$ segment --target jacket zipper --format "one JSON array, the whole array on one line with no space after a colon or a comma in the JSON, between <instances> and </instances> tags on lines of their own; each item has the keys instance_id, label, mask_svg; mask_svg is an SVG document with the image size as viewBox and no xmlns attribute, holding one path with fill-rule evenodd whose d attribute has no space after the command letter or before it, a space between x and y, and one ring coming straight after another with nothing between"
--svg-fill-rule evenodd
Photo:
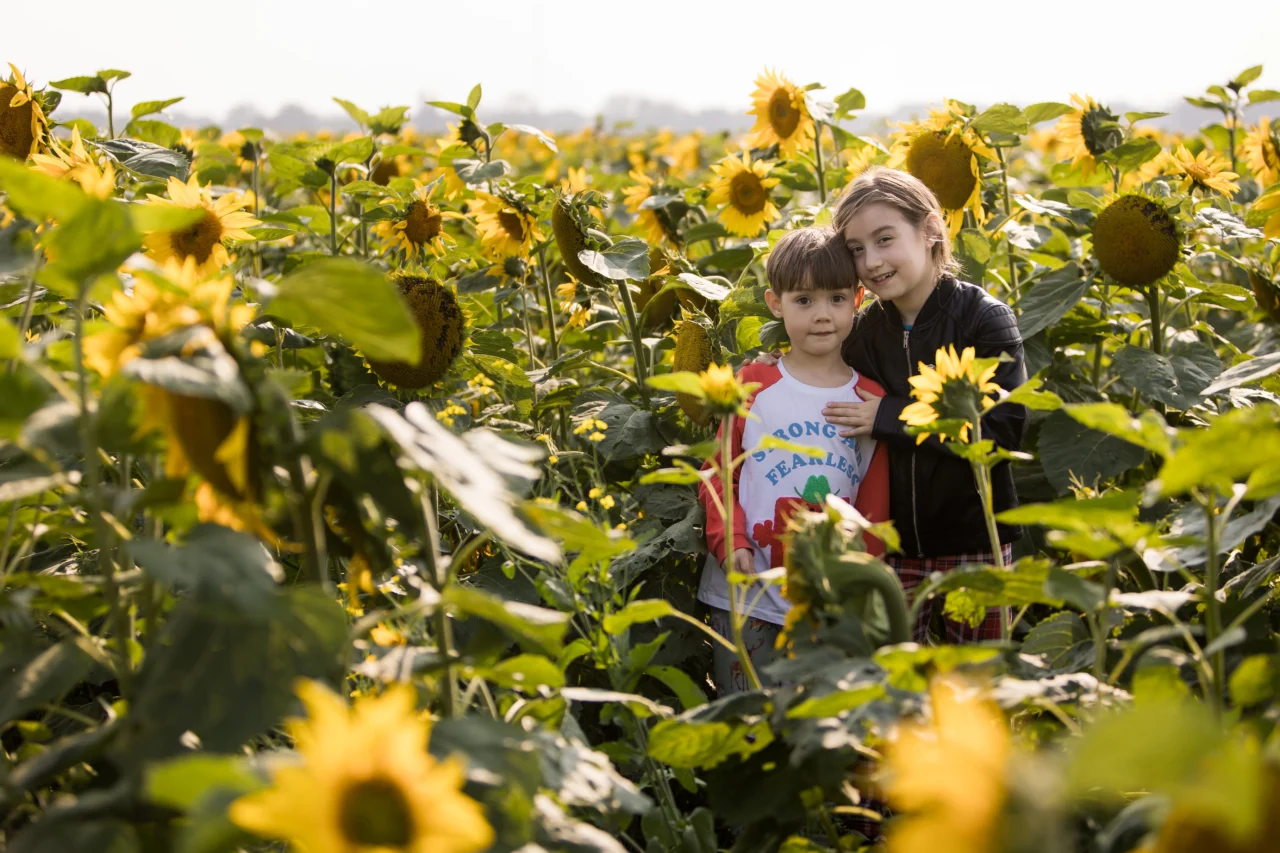
<instances>
[{"instance_id":1,"label":"jacket zipper","mask_svg":"<svg viewBox=\"0 0 1280 853\"><path fill-rule=\"evenodd\" d=\"M911 454L911 503L913 532L917 548L917 556L922 556L922 548L917 518L916 479L916 454L913 450ZM903 350L906 358L909 378L913 375L912 364L909 348L909 342L910 330L903 328Z\"/></svg>"}]
</instances>

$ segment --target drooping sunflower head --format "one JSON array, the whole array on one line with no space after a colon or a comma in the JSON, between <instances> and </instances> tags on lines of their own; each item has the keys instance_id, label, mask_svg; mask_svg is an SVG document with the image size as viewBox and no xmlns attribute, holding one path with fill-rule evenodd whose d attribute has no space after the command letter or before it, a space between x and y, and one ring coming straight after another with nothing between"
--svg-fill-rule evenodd
<instances>
[{"instance_id":1,"label":"drooping sunflower head","mask_svg":"<svg viewBox=\"0 0 1280 853\"><path fill-rule=\"evenodd\" d=\"M510 256L528 257L533 243L543 239L534 214L523 201L500 196L477 192L473 207L475 214L476 229L481 241L483 251L494 260Z\"/></svg>"},{"instance_id":2,"label":"drooping sunflower head","mask_svg":"<svg viewBox=\"0 0 1280 853\"><path fill-rule=\"evenodd\" d=\"M1094 252L1102 269L1117 282L1132 287L1141 287L1151 284L1170 272L1178 261L1180 250L1180 240L1175 220L1161 204L1143 195L1129 194L1120 197L1106 206L1097 216L1093 230Z\"/></svg>"},{"instance_id":3,"label":"drooping sunflower head","mask_svg":"<svg viewBox=\"0 0 1280 853\"><path fill-rule=\"evenodd\" d=\"M453 292L435 280L421 276L396 272L391 278L399 288L421 333L420 356L417 366L407 362L368 360L370 369L383 380L403 389L419 389L431 385L443 377L462 349L465 335L465 318Z\"/></svg>"},{"instance_id":4,"label":"drooping sunflower head","mask_svg":"<svg viewBox=\"0 0 1280 853\"><path fill-rule=\"evenodd\" d=\"M165 263L173 259L183 264L188 258L193 259L198 272L206 274L215 272L230 261L226 245L233 241L245 241L255 239L246 229L262 224L252 215L242 209L250 202L242 193L229 192L214 200L210 186L201 186L194 172L186 183L175 177L168 178L168 199L148 194L149 204L202 210L202 216L196 223L178 231L150 231L144 238L144 247L158 263Z\"/></svg>"},{"instance_id":5,"label":"drooping sunflower head","mask_svg":"<svg viewBox=\"0 0 1280 853\"><path fill-rule=\"evenodd\" d=\"M551 220L554 237L565 267L575 280L589 287L597 287L601 284L595 273L580 260L579 253L587 248L585 228L580 220L579 212L575 209L574 196L559 195L554 203Z\"/></svg>"},{"instance_id":6,"label":"drooping sunflower head","mask_svg":"<svg viewBox=\"0 0 1280 853\"><path fill-rule=\"evenodd\" d=\"M1097 157L1117 147L1124 142L1124 134L1117 115L1088 96L1082 97L1072 93L1071 100L1076 109L1060 118L1056 128L1067 154L1071 155L1073 165L1078 165L1085 176L1091 175L1097 166Z\"/></svg>"},{"instance_id":7,"label":"drooping sunflower head","mask_svg":"<svg viewBox=\"0 0 1280 853\"><path fill-rule=\"evenodd\" d=\"M713 342L706 329L696 321L686 320L680 323L676 329L676 345L674 355L674 370L678 372L684 371L702 374L712 366L714 359ZM692 422L704 426L709 423L712 415L712 410L694 395L677 393L676 398L679 405Z\"/></svg>"},{"instance_id":8,"label":"drooping sunflower head","mask_svg":"<svg viewBox=\"0 0 1280 853\"><path fill-rule=\"evenodd\" d=\"M495 835L480 804L463 793L464 766L455 758L437 762L426 750L429 732L415 714L413 689L404 685L390 686L379 697L360 697L351 708L336 694L317 682L303 681L296 687L308 717L287 721L301 762L274 770L269 788L235 800L227 814L236 825L260 836L288 840L294 849L318 851L399 851L403 853L475 853L490 846Z\"/></svg>"},{"instance_id":9,"label":"drooping sunflower head","mask_svg":"<svg viewBox=\"0 0 1280 853\"><path fill-rule=\"evenodd\" d=\"M1185 145L1180 144L1174 151L1163 155L1165 169L1172 174L1182 176L1181 191L1190 192L1198 189L1204 192L1217 192L1230 196L1237 192L1240 186L1234 180L1240 176L1229 169L1229 163L1225 157L1206 148L1194 156Z\"/></svg>"},{"instance_id":10,"label":"drooping sunflower head","mask_svg":"<svg viewBox=\"0 0 1280 853\"><path fill-rule=\"evenodd\" d=\"M974 347L967 347L958 355L953 344L945 348L938 349L935 356L936 366L919 363L919 374L909 377L914 401L903 409L899 418L909 426L927 426L939 420L964 420L958 432L959 441L969 442L971 425L992 405L1002 389L993 381L997 364L976 361ZM927 437L927 433L920 433L916 443L922 443ZM939 432L940 440L946 441L947 435Z\"/></svg>"},{"instance_id":11,"label":"drooping sunflower head","mask_svg":"<svg viewBox=\"0 0 1280 853\"><path fill-rule=\"evenodd\" d=\"M47 146L49 123L43 106L41 94L35 91L15 65L10 63L11 74L7 80L0 80L0 155L6 155L24 161Z\"/></svg>"},{"instance_id":12,"label":"drooping sunflower head","mask_svg":"<svg viewBox=\"0 0 1280 853\"><path fill-rule=\"evenodd\" d=\"M813 147L815 135L815 124L809 112L802 89L774 71L768 69L755 80L757 88L752 95L753 107L747 113L756 117L748 142L751 147L761 148L777 144L781 158L789 159Z\"/></svg>"},{"instance_id":13,"label":"drooping sunflower head","mask_svg":"<svg viewBox=\"0 0 1280 853\"><path fill-rule=\"evenodd\" d=\"M1271 319L1275 322L1280 323L1280 281L1276 280L1262 268L1254 268L1249 271L1250 284L1258 307Z\"/></svg>"},{"instance_id":14,"label":"drooping sunflower head","mask_svg":"<svg viewBox=\"0 0 1280 853\"><path fill-rule=\"evenodd\" d=\"M1257 126L1246 134L1241 144L1241 152L1248 167L1262 187L1268 187L1280 181L1280 124L1273 127L1270 118L1263 116Z\"/></svg>"},{"instance_id":15,"label":"drooping sunflower head","mask_svg":"<svg viewBox=\"0 0 1280 853\"><path fill-rule=\"evenodd\" d=\"M716 176L711 185L711 191L707 199L708 204L722 208L721 216L728 231L742 237L755 237L765 224L778 218L779 211L770 198L769 190L780 182L779 178L769 177L770 163L760 160L752 162L749 152L744 151L740 158L731 155L711 167Z\"/></svg>"}]
</instances>

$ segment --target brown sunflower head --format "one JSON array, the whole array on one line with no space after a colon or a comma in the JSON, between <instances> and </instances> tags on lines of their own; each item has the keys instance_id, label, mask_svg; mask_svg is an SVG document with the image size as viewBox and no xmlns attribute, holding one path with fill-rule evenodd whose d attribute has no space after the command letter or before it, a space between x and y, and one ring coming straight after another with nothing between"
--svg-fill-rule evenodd
<instances>
[{"instance_id":1,"label":"brown sunflower head","mask_svg":"<svg viewBox=\"0 0 1280 853\"><path fill-rule=\"evenodd\" d=\"M416 366L406 362L369 360L369 366L380 378L402 389L417 389L429 386L443 377L462 349L465 329L463 313L453 293L437 281L421 276L396 272L392 278L399 288L421 333L420 358Z\"/></svg>"},{"instance_id":2,"label":"brown sunflower head","mask_svg":"<svg viewBox=\"0 0 1280 853\"><path fill-rule=\"evenodd\" d=\"M1170 272L1179 259L1180 243L1176 222L1161 204L1142 195L1130 193L1112 202L1098 215L1093 228L1094 253L1102 269L1117 282L1132 287L1139 287L1151 284Z\"/></svg>"}]
</instances>

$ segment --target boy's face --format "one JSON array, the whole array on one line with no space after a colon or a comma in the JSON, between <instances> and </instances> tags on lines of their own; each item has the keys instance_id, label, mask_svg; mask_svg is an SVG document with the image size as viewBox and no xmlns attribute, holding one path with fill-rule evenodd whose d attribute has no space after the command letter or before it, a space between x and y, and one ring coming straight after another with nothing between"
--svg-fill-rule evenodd
<instances>
[{"instance_id":1,"label":"boy's face","mask_svg":"<svg viewBox=\"0 0 1280 853\"><path fill-rule=\"evenodd\" d=\"M770 289L765 292L766 303L775 316L782 320L794 350L816 358L826 357L834 353L838 355L852 328L855 312L854 294L855 288L851 287L835 290L802 289L780 294Z\"/></svg>"},{"instance_id":2,"label":"boy's face","mask_svg":"<svg viewBox=\"0 0 1280 853\"><path fill-rule=\"evenodd\" d=\"M845 244L853 254L859 280L881 300L894 301L906 297L908 301L922 288L927 294L936 280L931 250L933 241L942 237L931 232L932 223L927 221L923 227L916 227L897 209L885 203L871 203L859 210L850 220L843 232Z\"/></svg>"}]
</instances>

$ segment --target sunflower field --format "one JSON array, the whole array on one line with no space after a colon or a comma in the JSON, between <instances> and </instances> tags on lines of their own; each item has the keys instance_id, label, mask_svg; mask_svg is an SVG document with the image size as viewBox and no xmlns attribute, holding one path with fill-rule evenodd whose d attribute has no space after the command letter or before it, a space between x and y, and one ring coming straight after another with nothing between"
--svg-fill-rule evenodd
<instances>
[{"instance_id":1,"label":"sunflower field","mask_svg":"<svg viewBox=\"0 0 1280 853\"><path fill-rule=\"evenodd\" d=\"M506 125L487 114L479 84L461 101L421 105L454 121L444 139L415 132L407 105L370 110L337 99L359 131L284 138L253 128L179 128L163 120L175 97L115 110L123 69L52 81L10 65L0 93L0 845L10 851L655 852L774 851L1280 851L1280 245L1280 131L1253 106L1280 99L1256 66L1189 99L1205 116L1195 135L1159 131L1160 112L1118 112L1086 95L1022 106L944 101L925 118L865 136L848 129L866 98L764 72L741 106L756 118L748 135ZM732 369L781 345L786 333L764 305L764 257L789 228L829 223L842 188L873 164L909 170L937 195L967 278L1015 309L1032 380L1010 396L1033 414L1024 452L1011 455L1022 505L999 519L1026 528L1011 565L973 565L931 578L910 597L860 545L865 532L896 540L835 502L796 517L787 569L774 572L796 608L768 686L718 698L708 677L715 635L694 597L706 550L696 487L716 449L716 419L739 399ZM1006 606L1006 640L966 646L902 643L907 618L935 598L960 620ZM57 116L61 100L101 99L107 126ZM979 468L997 461L988 441L949 442Z\"/></svg>"}]
</instances>

